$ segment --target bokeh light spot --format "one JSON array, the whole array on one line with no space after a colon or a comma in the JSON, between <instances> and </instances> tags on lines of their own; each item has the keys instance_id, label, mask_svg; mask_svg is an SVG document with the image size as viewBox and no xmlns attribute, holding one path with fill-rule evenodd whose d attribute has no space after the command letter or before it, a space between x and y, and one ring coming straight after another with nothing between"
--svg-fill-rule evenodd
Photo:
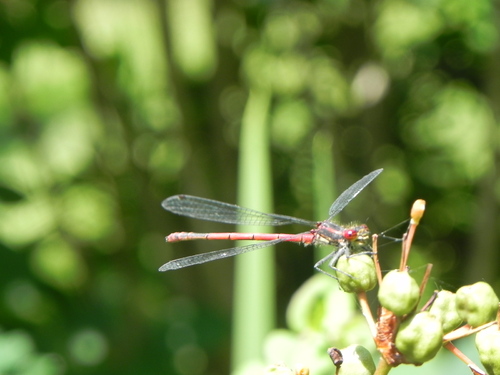
<instances>
[{"instance_id":1,"label":"bokeh light spot","mask_svg":"<svg viewBox=\"0 0 500 375\"><path fill-rule=\"evenodd\" d=\"M87 275L87 271L85 263L78 253L66 242L60 238L52 237L39 243L32 254L31 263L36 274L43 280L49 284L61 290L70 290L80 287L86 279Z\"/></svg>"},{"instance_id":2,"label":"bokeh light spot","mask_svg":"<svg viewBox=\"0 0 500 375\"><path fill-rule=\"evenodd\" d=\"M207 366L208 362L207 354L204 350L197 346L193 345L185 345L177 350L174 354L174 365L179 374L184 375L195 375L202 374L205 370Z\"/></svg>"},{"instance_id":3,"label":"bokeh light spot","mask_svg":"<svg viewBox=\"0 0 500 375\"><path fill-rule=\"evenodd\" d=\"M83 329L73 335L68 344L71 356L75 362L85 366L95 366L102 362L106 357L108 353L108 343L106 337L99 331L88 327L87 329Z\"/></svg>"}]
</instances>

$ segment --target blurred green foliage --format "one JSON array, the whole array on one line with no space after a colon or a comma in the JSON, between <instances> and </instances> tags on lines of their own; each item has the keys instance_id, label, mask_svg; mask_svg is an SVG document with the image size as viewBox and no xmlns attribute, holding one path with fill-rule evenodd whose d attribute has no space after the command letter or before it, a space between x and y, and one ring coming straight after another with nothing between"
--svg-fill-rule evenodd
<instances>
[{"instance_id":1,"label":"blurred green foliage","mask_svg":"<svg viewBox=\"0 0 500 375\"><path fill-rule=\"evenodd\" d=\"M210 223L200 223L161 212L160 203L164 197L183 192L231 202L235 202L239 128L250 90L263 89L271 95L268 117L276 213L319 219L326 217L329 203L347 186L371 170L384 167L384 173L343 211L342 219L366 220L375 233L405 219L413 199L424 198L429 204L413 253L419 264L434 262L434 276L450 289L483 279L500 288L499 261L498 117L500 86L498 8L492 0L379 0L304 1L212 0L11 0L0 2L0 277L0 347L0 368L10 373L70 374L216 374L228 372L231 262L225 261L165 275L157 273L158 265L186 253L222 248L225 244L164 244L164 235L179 230L229 230ZM310 250L281 245L288 250L278 251L278 310L281 323L292 292L312 274L313 259ZM381 257L389 269L398 255L388 249Z\"/></svg>"}]
</instances>

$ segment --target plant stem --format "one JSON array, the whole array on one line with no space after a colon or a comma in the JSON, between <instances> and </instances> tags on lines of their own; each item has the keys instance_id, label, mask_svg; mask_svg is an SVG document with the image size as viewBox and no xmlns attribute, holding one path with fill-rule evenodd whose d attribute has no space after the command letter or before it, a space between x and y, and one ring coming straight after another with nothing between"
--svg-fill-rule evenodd
<instances>
[{"instance_id":1,"label":"plant stem","mask_svg":"<svg viewBox=\"0 0 500 375\"><path fill-rule=\"evenodd\" d=\"M391 366L381 357L379 360L379 362L376 370L374 374L375 375L385 375L389 373L393 367Z\"/></svg>"},{"instance_id":2,"label":"plant stem","mask_svg":"<svg viewBox=\"0 0 500 375\"><path fill-rule=\"evenodd\" d=\"M235 259L234 292L232 366L233 372L262 361L263 341L275 324L275 306L274 253L271 247L264 251L259 251L246 254L242 254ZM272 194L268 128L268 112L271 99L271 95L266 89L251 89L243 117L240 138L240 144L238 190L238 203L243 206L260 210L266 212L272 212ZM253 231L258 228L247 226L238 226L238 231L244 232Z\"/></svg>"}]
</instances>

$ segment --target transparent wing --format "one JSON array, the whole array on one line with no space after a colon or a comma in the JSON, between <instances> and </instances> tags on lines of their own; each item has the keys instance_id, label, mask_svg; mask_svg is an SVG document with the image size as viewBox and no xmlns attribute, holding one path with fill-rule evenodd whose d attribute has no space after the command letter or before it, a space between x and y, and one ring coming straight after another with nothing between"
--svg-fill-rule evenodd
<instances>
[{"instance_id":1,"label":"transparent wing","mask_svg":"<svg viewBox=\"0 0 500 375\"><path fill-rule=\"evenodd\" d=\"M173 270L204 263L233 256L266 247L285 241L287 239L278 239L275 240L252 244L244 246L236 247L222 250L218 250L206 253L198 254L181 258L167 262L158 269L162 272Z\"/></svg>"},{"instance_id":2,"label":"transparent wing","mask_svg":"<svg viewBox=\"0 0 500 375\"><path fill-rule=\"evenodd\" d=\"M299 224L314 227L317 223L285 215L269 214L227 203L199 197L187 195L176 195L165 199L162 203L162 207L168 211L180 215L203 220L234 224L265 225L270 225L275 226L291 224Z\"/></svg>"},{"instance_id":3,"label":"transparent wing","mask_svg":"<svg viewBox=\"0 0 500 375\"><path fill-rule=\"evenodd\" d=\"M384 170L382 169L377 169L362 178L356 182L343 192L334 202L331 206L329 212L329 220L333 218L336 215L353 199L370 183Z\"/></svg>"}]
</instances>

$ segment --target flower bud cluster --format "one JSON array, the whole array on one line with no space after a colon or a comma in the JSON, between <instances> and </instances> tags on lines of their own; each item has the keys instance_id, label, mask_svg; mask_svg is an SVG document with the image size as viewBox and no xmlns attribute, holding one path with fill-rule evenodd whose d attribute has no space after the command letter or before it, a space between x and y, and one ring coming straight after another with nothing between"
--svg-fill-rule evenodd
<instances>
[{"instance_id":1,"label":"flower bud cluster","mask_svg":"<svg viewBox=\"0 0 500 375\"><path fill-rule=\"evenodd\" d=\"M405 271L393 270L384 277L379 289L378 296L380 304L385 308L393 312L399 319L400 323L395 340L396 349L404 356L404 362L418 365L430 360L436 355L442 345L444 335L454 330L464 323L474 328L485 324L494 321L498 313L499 300L490 285L484 282L480 282L462 287L455 293L443 290L437 293L433 302L428 311L414 312L420 297L419 287L415 280ZM494 325L477 334L476 343L483 365L489 370L487 374L500 374L500 331L498 325Z\"/></svg>"},{"instance_id":2,"label":"flower bud cluster","mask_svg":"<svg viewBox=\"0 0 500 375\"><path fill-rule=\"evenodd\" d=\"M340 257L335 264L337 279L342 290L349 293L357 293L362 305L367 306L365 292L374 289L379 281L378 299L381 306L378 319L372 330L377 347L388 366L396 366L402 363L420 365L434 358L444 344L450 351L449 341L477 331L476 344L482 362L489 374L500 375L500 317L498 324L494 324L499 308L499 300L491 287L486 283L480 282L460 288L456 293L443 290L436 293L433 297L432 302L428 302L424 311L417 310L423 288L416 281L405 268L413 234L425 207L425 202L419 200L412 211L412 220L405 238L407 246L403 245L403 252L400 269L391 271L382 278L380 268L368 254L358 254ZM361 374L370 374L373 370L371 365L364 366L361 354L364 350L357 345L342 350L343 362L334 362L338 373ZM370 316L371 312L366 313L366 306L363 315ZM463 324L471 328L464 330Z\"/></svg>"},{"instance_id":3,"label":"flower bud cluster","mask_svg":"<svg viewBox=\"0 0 500 375\"><path fill-rule=\"evenodd\" d=\"M390 311L400 318L401 323L397 332L395 340L395 345L397 349L404 357L406 363L421 364L433 358L437 353L441 347L444 334L440 319L427 311L414 313L420 298L420 289L416 281L407 271L393 270L385 276L379 288L378 297L380 304L386 309Z\"/></svg>"},{"instance_id":4,"label":"flower bud cluster","mask_svg":"<svg viewBox=\"0 0 500 375\"><path fill-rule=\"evenodd\" d=\"M484 282L478 282L474 284L461 287L456 294L456 302L458 314L472 327L477 327L490 322L496 318L498 313L499 301L497 296L490 285ZM475 343L479 354L480 360L489 375L500 375L500 329L498 319L496 324L491 326L481 331L476 334Z\"/></svg>"}]
</instances>

